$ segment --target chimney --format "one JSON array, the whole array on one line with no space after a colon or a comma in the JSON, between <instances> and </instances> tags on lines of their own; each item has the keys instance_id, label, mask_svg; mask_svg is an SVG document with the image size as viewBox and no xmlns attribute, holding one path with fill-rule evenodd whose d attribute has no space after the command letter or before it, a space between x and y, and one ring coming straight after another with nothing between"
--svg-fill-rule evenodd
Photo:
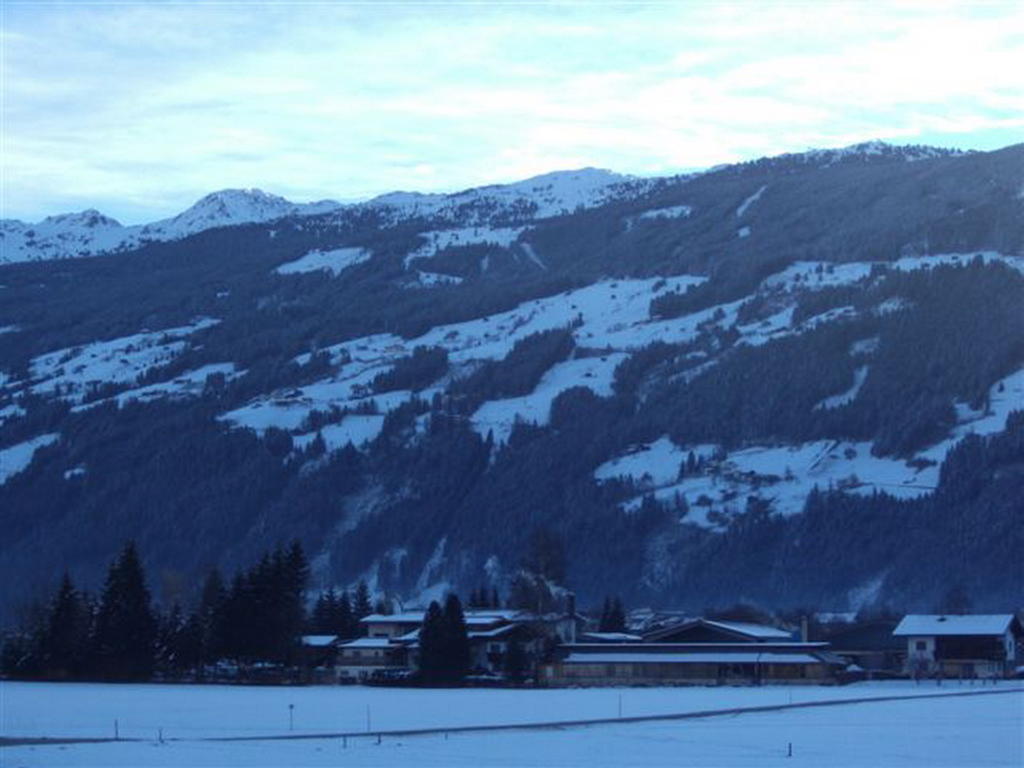
<instances>
[{"instance_id":1,"label":"chimney","mask_svg":"<svg viewBox=\"0 0 1024 768\"><path fill-rule=\"evenodd\" d=\"M807 643L809 639L809 634L808 619L806 615L801 617L800 630L801 642Z\"/></svg>"}]
</instances>

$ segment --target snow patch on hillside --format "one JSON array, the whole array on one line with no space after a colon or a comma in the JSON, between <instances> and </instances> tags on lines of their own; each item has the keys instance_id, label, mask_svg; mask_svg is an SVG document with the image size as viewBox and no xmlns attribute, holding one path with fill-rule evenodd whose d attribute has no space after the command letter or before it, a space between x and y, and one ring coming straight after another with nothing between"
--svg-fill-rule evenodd
<instances>
[{"instance_id":1,"label":"snow patch on hillside","mask_svg":"<svg viewBox=\"0 0 1024 768\"><path fill-rule=\"evenodd\" d=\"M869 366L861 366L855 370L853 384L845 391L839 394L828 397L818 403L814 407L815 410L824 409L826 410L836 408L846 405L854 401L862 386L867 377Z\"/></svg>"},{"instance_id":2,"label":"snow patch on hillside","mask_svg":"<svg viewBox=\"0 0 1024 768\"><path fill-rule=\"evenodd\" d=\"M692 214L693 208L688 205L679 205L675 206L649 210L638 215L637 219L665 219L684 218L688 217Z\"/></svg>"},{"instance_id":3,"label":"snow patch on hillside","mask_svg":"<svg viewBox=\"0 0 1024 768\"><path fill-rule=\"evenodd\" d=\"M763 185L754 193L745 199L736 210L735 213L737 218L742 218L751 206L759 200L767 188L767 185Z\"/></svg>"},{"instance_id":4,"label":"snow patch on hillside","mask_svg":"<svg viewBox=\"0 0 1024 768\"><path fill-rule=\"evenodd\" d=\"M431 258L448 247L487 244L508 248L529 228L524 226L493 228L485 226L475 226L433 231L422 232L418 235L425 239L425 243L405 256L402 262L407 270L415 260Z\"/></svg>"},{"instance_id":5,"label":"snow patch on hillside","mask_svg":"<svg viewBox=\"0 0 1024 768\"><path fill-rule=\"evenodd\" d=\"M4 484L10 478L28 468L32 461L36 452L41 448L57 442L61 436L57 432L38 436L34 438L0 450L0 485Z\"/></svg>"},{"instance_id":6,"label":"snow patch on hillside","mask_svg":"<svg viewBox=\"0 0 1024 768\"><path fill-rule=\"evenodd\" d=\"M202 394L210 376L222 376L225 382L230 381L244 375L246 371L237 369L233 363L214 363L181 374L173 379L127 390L112 397L88 402L71 408L73 412L81 412L111 402L115 402L118 408L122 408L129 402L145 403L163 399L178 400L190 397L197 397Z\"/></svg>"},{"instance_id":7,"label":"snow patch on hillside","mask_svg":"<svg viewBox=\"0 0 1024 768\"><path fill-rule=\"evenodd\" d=\"M30 391L35 394L55 396L74 402L80 402L91 388L105 384L133 384L151 368L168 363L187 348L187 336L220 323L216 318L199 318L189 325L155 331L145 331L125 337L91 343L78 347L61 349L38 356L30 362Z\"/></svg>"},{"instance_id":8,"label":"snow patch on hillside","mask_svg":"<svg viewBox=\"0 0 1024 768\"><path fill-rule=\"evenodd\" d=\"M284 275L305 273L315 271L328 271L337 276L346 269L369 260L371 256L370 252L362 248L351 247L325 251L312 250L298 259L278 266L274 271L278 274Z\"/></svg>"},{"instance_id":9,"label":"snow patch on hillside","mask_svg":"<svg viewBox=\"0 0 1024 768\"><path fill-rule=\"evenodd\" d=\"M717 446L709 444L691 446L684 449L674 444L668 436L663 436L654 442L631 447L627 452L600 465L593 473L595 480L602 481L618 478L628 478L640 483L648 483L655 487L674 483L678 480L680 466L692 452L696 458L709 458L715 453Z\"/></svg>"},{"instance_id":10,"label":"snow patch on hillside","mask_svg":"<svg viewBox=\"0 0 1024 768\"><path fill-rule=\"evenodd\" d=\"M620 353L614 353L603 356L569 360L555 365L544 375L532 393L521 397L485 402L473 415L471 421L474 431L483 436L492 431L497 443L506 443L516 421L530 422L540 425L548 424L552 403L559 394L573 387L580 386L586 387L602 398L611 396L614 370L628 355Z\"/></svg>"},{"instance_id":11,"label":"snow patch on hillside","mask_svg":"<svg viewBox=\"0 0 1024 768\"><path fill-rule=\"evenodd\" d=\"M748 226L744 226L737 230L737 237L741 239L749 238L751 234L751 228Z\"/></svg>"},{"instance_id":12,"label":"snow patch on hillside","mask_svg":"<svg viewBox=\"0 0 1024 768\"><path fill-rule=\"evenodd\" d=\"M346 416L340 423L326 425L316 432L293 436L293 445L297 448L303 449L309 446L315 439L318 433L322 438L328 452L339 450L351 443L354 447L358 448L375 439L380 433L383 427L385 416L376 414L360 415L356 414Z\"/></svg>"}]
</instances>

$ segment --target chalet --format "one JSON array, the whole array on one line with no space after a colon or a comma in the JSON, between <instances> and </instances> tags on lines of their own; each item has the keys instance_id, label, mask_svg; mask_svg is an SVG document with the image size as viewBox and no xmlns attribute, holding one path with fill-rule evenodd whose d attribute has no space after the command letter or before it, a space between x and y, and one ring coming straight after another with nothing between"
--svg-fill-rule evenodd
<instances>
[{"instance_id":1,"label":"chalet","mask_svg":"<svg viewBox=\"0 0 1024 768\"><path fill-rule=\"evenodd\" d=\"M336 670L339 678L350 680L365 680L377 672L387 670L403 670L408 668L411 641L405 641L401 638L375 637L363 637L341 643L338 647Z\"/></svg>"},{"instance_id":2,"label":"chalet","mask_svg":"<svg viewBox=\"0 0 1024 768\"><path fill-rule=\"evenodd\" d=\"M574 643L560 646L551 661L543 666L541 682L548 685L624 685L706 684L723 685L777 683L833 683L848 663L829 651L828 643L801 641L785 630L751 623L692 619L646 633L639 641Z\"/></svg>"},{"instance_id":3,"label":"chalet","mask_svg":"<svg viewBox=\"0 0 1024 768\"><path fill-rule=\"evenodd\" d=\"M932 674L956 677L1002 677L1011 673L1021 655L1018 651L1018 645L1024 635L1020 621L1013 614L990 614L986 615L906 615L893 632L893 636L906 640L906 671L912 675Z\"/></svg>"}]
</instances>

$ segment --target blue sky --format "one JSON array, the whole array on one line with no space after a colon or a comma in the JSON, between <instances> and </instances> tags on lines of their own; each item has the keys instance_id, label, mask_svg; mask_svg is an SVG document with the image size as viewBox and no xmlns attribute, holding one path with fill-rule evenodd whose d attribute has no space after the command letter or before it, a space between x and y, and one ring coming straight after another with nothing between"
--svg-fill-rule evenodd
<instances>
[{"instance_id":1,"label":"blue sky","mask_svg":"<svg viewBox=\"0 0 1024 768\"><path fill-rule=\"evenodd\" d=\"M211 2L2 2L3 80L0 217L31 219L92 206L131 224L175 214L211 190L255 186L299 201L361 198L396 189L449 190L519 179L550 170L594 166L635 174L662 174L812 147L842 146L871 138L989 150L1024 140L1024 4L688 2L576 3Z\"/></svg>"}]
</instances>

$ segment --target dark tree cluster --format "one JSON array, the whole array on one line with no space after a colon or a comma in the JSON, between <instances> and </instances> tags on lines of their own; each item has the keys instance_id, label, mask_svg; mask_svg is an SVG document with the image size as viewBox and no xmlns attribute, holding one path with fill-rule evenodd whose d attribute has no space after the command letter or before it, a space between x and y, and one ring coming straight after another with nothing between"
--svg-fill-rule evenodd
<instances>
[{"instance_id":1,"label":"dark tree cluster","mask_svg":"<svg viewBox=\"0 0 1024 768\"><path fill-rule=\"evenodd\" d=\"M420 651L419 672L421 681L428 685L455 685L462 681L470 668L470 647L464 613L458 596L453 593L446 597L443 608L437 601L432 601L428 607L419 634L419 647Z\"/></svg>"},{"instance_id":2,"label":"dark tree cluster","mask_svg":"<svg viewBox=\"0 0 1024 768\"><path fill-rule=\"evenodd\" d=\"M177 602L163 613L154 606L135 544L130 541L111 565L98 599L76 588L67 573L45 611L27 626L5 638L2 653L3 672L14 677L41 679L147 680L153 678L204 677L210 665L225 659L241 665L258 661L292 665L305 623L304 595L309 568L299 542L265 554L255 566L238 573L228 588L216 570L207 576L196 609L186 615Z\"/></svg>"}]
</instances>

